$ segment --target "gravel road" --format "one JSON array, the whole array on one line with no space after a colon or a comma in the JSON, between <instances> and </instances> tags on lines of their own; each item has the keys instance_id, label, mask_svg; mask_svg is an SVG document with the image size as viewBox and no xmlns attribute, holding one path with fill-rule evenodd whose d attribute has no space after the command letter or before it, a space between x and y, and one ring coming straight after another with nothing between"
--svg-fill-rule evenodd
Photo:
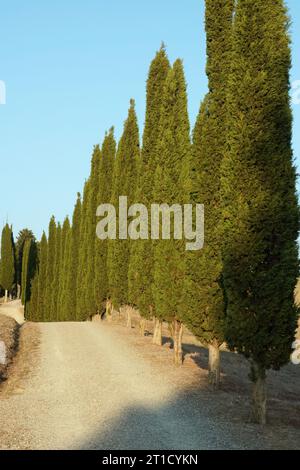
<instances>
[{"instance_id":1,"label":"gravel road","mask_svg":"<svg viewBox=\"0 0 300 470\"><path fill-rule=\"evenodd\" d=\"M9 317L14 318L21 326L24 322L24 310L20 302L21 301L13 301L5 304L1 304L0 309L0 313Z\"/></svg>"},{"instance_id":2,"label":"gravel road","mask_svg":"<svg viewBox=\"0 0 300 470\"><path fill-rule=\"evenodd\" d=\"M225 449L264 448L268 446L264 439L264 434L249 425L223 421L206 409L194 388L188 386L185 377L189 377L188 367L183 368L183 375L168 361L157 359L160 350L153 347L153 357L148 355L152 347L136 347L124 327L117 327L104 323L63 323L39 324L40 342L37 362L23 385L7 395L0 390L0 449L104 449L108 450L145 449L153 450L182 449Z\"/></svg>"}]
</instances>

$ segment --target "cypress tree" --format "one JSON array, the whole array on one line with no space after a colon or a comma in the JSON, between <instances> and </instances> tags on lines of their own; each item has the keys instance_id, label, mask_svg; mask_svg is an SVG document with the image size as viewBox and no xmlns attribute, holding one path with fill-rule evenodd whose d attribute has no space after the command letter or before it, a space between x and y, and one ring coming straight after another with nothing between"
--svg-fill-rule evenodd
<instances>
[{"instance_id":1,"label":"cypress tree","mask_svg":"<svg viewBox=\"0 0 300 470\"><path fill-rule=\"evenodd\" d=\"M6 224L2 231L1 250L1 284L5 292L5 302L7 302L9 292L12 290L15 278L15 262L13 234L10 225Z\"/></svg>"},{"instance_id":2,"label":"cypress tree","mask_svg":"<svg viewBox=\"0 0 300 470\"><path fill-rule=\"evenodd\" d=\"M116 209L117 215L117 228L119 225L119 196L127 196L128 207L132 205L135 199L136 183L138 177L138 173L140 156L139 133L134 100L131 100L127 119L124 126L124 131L119 144L116 158L113 183L112 198L111 202ZM131 242L127 239L121 239L120 233L116 240L110 240L109 245L108 267L110 294L111 300L114 307L119 309L121 306L129 303L128 292L128 272ZM128 325L130 327L130 317Z\"/></svg>"},{"instance_id":3,"label":"cypress tree","mask_svg":"<svg viewBox=\"0 0 300 470\"><path fill-rule=\"evenodd\" d=\"M85 288L85 301L86 315L90 317L97 312L97 302L96 302L94 286L95 280L95 257L96 253L95 249L96 229L97 220L96 217L96 212L98 205L98 198L100 178L101 152L99 145L95 146L91 164L90 187L87 211L87 233L86 237L87 251L86 266L87 264L86 276L84 280Z\"/></svg>"},{"instance_id":4,"label":"cypress tree","mask_svg":"<svg viewBox=\"0 0 300 470\"><path fill-rule=\"evenodd\" d=\"M186 198L183 181L183 175L185 179L188 174L190 162L190 130L187 105L187 95L182 60L177 60L168 75L165 86L164 101L161 119L160 136L158 150L161 157L161 162L158 166L156 172L155 197L156 202L170 205L179 205L179 212ZM183 359L181 342L182 336L182 311L181 307L183 292L183 282L185 271L185 244L182 238L176 240L175 233L175 214L171 220L171 238L166 240L161 239L155 243L154 254L154 272L153 293L156 316L161 320L165 320L173 324L174 344L174 356L176 365L181 364Z\"/></svg>"},{"instance_id":5,"label":"cypress tree","mask_svg":"<svg viewBox=\"0 0 300 470\"><path fill-rule=\"evenodd\" d=\"M22 294L21 299L22 303L26 308L26 303L30 300L31 294L31 284L36 272L38 256L37 249L37 245L35 239L28 238L25 243L23 252L22 265L22 285L21 283L22 290Z\"/></svg>"},{"instance_id":6,"label":"cypress tree","mask_svg":"<svg viewBox=\"0 0 300 470\"><path fill-rule=\"evenodd\" d=\"M78 192L77 199L73 214L71 233L70 232L69 250L67 254L68 259L67 264L67 270L66 274L67 278L66 283L66 289L64 309L64 316L65 320L71 320L75 321L77 309L77 291L78 293L77 284L78 280L77 280L79 260L80 240L81 212L82 205L81 202L81 196Z\"/></svg>"},{"instance_id":7,"label":"cypress tree","mask_svg":"<svg viewBox=\"0 0 300 470\"><path fill-rule=\"evenodd\" d=\"M145 205L150 211L150 206L153 201L153 187L156 168L160 158L157 149L159 138L160 123L163 104L164 89L167 76L170 69L170 64L163 44L151 64L147 84L147 100L145 126L143 137L143 146L141 154L141 171L136 193L136 201ZM136 240L131 253L129 272L129 297L130 303L137 307L142 317L140 329L143 336L145 333L145 319L150 319L154 314L154 303L152 294L153 272L153 244L150 238L150 229L148 234L149 240ZM157 335L154 335L154 341L157 342Z\"/></svg>"},{"instance_id":8,"label":"cypress tree","mask_svg":"<svg viewBox=\"0 0 300 470\"><path fill-rule=\"evenodd\" d=\"M36 288L32 290L32 302L34 303L34 298L37 294L36 311L35 317L37 321L48 321L47 312L47 297L46 299L48 261L48 244L47 237L44 231L39 245L39 264L38 277L37 284Z\"/></svg>"},{"instance_id":9,"label":"cypress tree","mask_svg":"<svg viewBox=\"0 0 300 470\"><path fill-rule=\"evenodd\" d=\"M66 217L63 224L61 236L60 259L59 279L58 284L59 284L58 293L57 318L61 321L66 321L65 311L66 293L67 275L67 271L70 253L69 254L70 232L70 222L68 217Z\"/></svg>"},{"instance_id":10,"label":"cypress tree","mask_svg":"<svg viewBox=\"0 0 300 470\"><path fill-rule=\"evenodd\" d=\"M27 282L28 284L28 271L29 255L31 244L31 240L26 240L25 244L24 244L22 260L22 266L21 273L22 271L21 282L21 290L22 288L21 301L23 306L25 305L28 289Z\"/></svg>"},{"instance_id":11,"label":"cypress tree","mask_svg":"<svg viewBox=\"0 0 300 470\"><path fill-rule=\"evenodd\" d=\"M21 283L22 273L23 253L24 249L26 240L35 238L32 231L26 228L19 232L16 243L16 271L17 293L17 297L20 298L21 292Z\"/></svg>"},{"instance_id":12,"label":"cypress tree","mask_svg":"<svg viewBox=\"0 0 300 470\"><path fill-rule=\"evenodd\" d=\"M226 91L230 67L232 27L234 0L206 0L207 65L207 72L209 87L209 91L200 109L193 135L192 162L192 177L191 200L194 204L204 204L205 210L205 242L203 250L186 253L187 265L185 284L186 293L185 314L185 322L192 331L209 350L209 380L213 388L218 388L220 380L220 347L224 341L225 300L222 279L222 254L221 250L222 236L219 228L222 223L222 208L220 192L221 176L221 168L226 142L226 119L227 115L226 98Z\"/></svg>"},{"instance_id":13,"label":"cypress tree","mask_svg":"<svg viewBox=\"0 0 300 470\"><path fill-rule=\"evenodd\" d=\"M113 171L116 154L116 142L114 136L114 128L111 128L109 132L105 137L102 147L102 156L99 174L99 188L97 198L97 205L109 203L112 196L112 189ZM108 244L108 240L99 240L96 236L95 245L95 261L94 268L95 272L94 285L95 298L98 311L101 311L103 306L103 302L107 302L106 308L108 317L110 319L111 307L109 297L108 277L107 266Z\"/></svg>"},{"instance_id":14,"label":"cypress tree","mask_svg":"<svg viewBox=\"0 0 300 470\"><path fill-rule=\"evenodd\" d=\"M89 194L91 186L90 178L88 179L85 184L83 196L81 217L80 224L79 250L77 270L76 277L77 277L76 286L76 317L78 321L85 321L87 318L86 298L85 291L85 282L87 274L87 266L86 262L88 250L88 222L89 224L88 215L88 210Z\"/></svg>"},{"instance_id":15,"label":"cypress tree","mask_svg":"<svg viewBox=\"0 0 300 470\"><path fill-rule=\"evenodd\" d=\"M251 364L251 378L254 382L253 407L253 418L260 423L266 423L266 392L265 387L266 371L270 369L277 370L289 361L292 343L295 335L297 312L292 298L298 275L298 249L299 211L296 193L296 174L293 160L291 140L291 113L289 97L289 74L291 63L290 43L288 31L289 22L283 0L238 0L234 28L232 66L229 83L228 102L228 147L224 157L222 185L224 201L225 234L224 253L224 276L227 298L226 338L229 346L248 358Z\"/></svg>"},{"instance_id":16,"label":"cypress tree","mask_svg":"<svg viewBox=\"0 0 300 470\"><path fill-rule=\"evenodd\" d=\"M47 250L47 261L45 290L44 305L43 304L44 310L44 321L53 321L53 306L52 302L53 296L53 285L55 273L55 260L56 238L56 224L54 216L50 219L49 228L49 232Z\"/></svg>"},{"instance_id":17,"label":"cypress tree","mask_svg":"<svg viewBox=\"0 0 300 470\"><path fill-rule=\"evenodd\" d=\"M51 321L59 321L58 307L59 289L60 272L61 266L60 267L61 259L61 245L62 231L61 224L58 222L56 229L55 240L55 250L54 265L52 285L51 292Z\"/></svg>"}]
</instances>

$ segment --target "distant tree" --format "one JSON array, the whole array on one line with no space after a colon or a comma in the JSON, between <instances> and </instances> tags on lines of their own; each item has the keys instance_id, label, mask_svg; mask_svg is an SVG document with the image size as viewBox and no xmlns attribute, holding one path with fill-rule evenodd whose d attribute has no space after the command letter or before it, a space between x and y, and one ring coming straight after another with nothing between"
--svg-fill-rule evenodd
<instances>
[{"instance_id":1,"label":"distant tree","mask_svg":"<svg viewBox=\"0 0 300 470\"><path fill-rule=\"evenodd\" d=\"M1 248L1 284L5 292L5 302L7 302L9 292L12 290L15 279L15 258L14 243L12 229L7 223L2 231Z\"/></svg>"},{"instance_id":2,"label":"distant tree","mask_svg":"<svg viewBox=\"0 0 300 470\"><path fill-rule=\"evenodd\" d=\"M98 311L101 311L104 302L106 301L106 309L108 318L110 318L111 310L111 303L109 299L108 274L107 269L108 240L99 240L96 235L96 230L95 232L95 257L94 270L95 268L94 284L95 300ZM102 147L102 156L99 174L99 186L97 198L97 207L101 204L106 204L110 202L112 195L112 189L113 171L116 154L116 142L114 136L114 130L112 127L107 135L106 135Z\"/></svg>"},{"instance_id":3,"label":"distant tree","mask_svg":"<svg viewBox=\"0 0 300 470\"><path fill-rule=\"evenodd\" d=\"M145 126L143 138L143 146L141 154L141 169L139 173L139 180L137 186L136 197L136 201L147 206L149 212L153 200L154 181L156 168L160 160L160 156L157 151L159 140L160 123L163 104L164 89L167 76L170 69L170 64L163 44L151 64L147 84L147 100ZM153 244L150 235L150 230L149 228L148 240L137 240L133 245L130 258L129 275L129 300L132 305L137 307L142 317L140 328L143 337L145 333L145 319L151 319L154 315L154 302L152 293L153 273ZM154 337L154 342L161 341L156 334Z\"/></svg>"},{"instance_id":4,"label":"distant tree","mask_svg":"<svg viewBox=\"0 0 300 470\"><path fill-rule=\"evenodd\" d=\"M67 285L68 277L68 266L70 259L70 251L71 231L70 222L68 217L66 217L63 224L61 237L60 260L59 278L58 287L58 296L57 313L57 317L60 321L64 321L68 319L68 317L66 314Z\"/></svg>"},{"instance_id":5,"label":"distant tree","mask_svg":"<svg viewBox=\"0 0 300 470\"><path fill-rule=\"evenodd\" d=\"M23 252L22 273L22 278L21 282L22 292L21 300L23 305L26 307L26 303L30 300L31 294L31 284L36 272L38 257L36 240L28 238L25 243Z\"/></svg>"},{"instance_id":6,"label":"distant tree","mask_svg":"<svg viewBox=\"0 0 300 470\"><path fill-rule=\"evenodd\" d=\"M23 255L23 251L25 246L25 242L29 239L32 240L36 240L32 231L26 228L19 232L16 242L16 271L17 293L17 297L20 298L21 292L21 287L22 269Z\"/></svg>"},{"instance_id":7,"label":"distant tree","mask_svg":"<svg viewBox=\"0 0 300 470\"><path fill-rule=\"evenodd\" d=\"M124 131L119 144L116 158L112 194L112 203L116 209L117 215L117 226L119 226L119 213L118 209L120 196L127 196L128 208L134 203L140 156L139 136L139 132L134 100L131 100L127 119L124 126ZM128 271L130 256L131 241L118 236L116 240L110 240L109 245L108 267L109 277L110 298L114 307L118 309L122 306L129 303L128 292ZM130 317L128 324L130 327Z\"/></svg>"},{"instance_id":8,"label":"distant tree","mask_svg":"<svg viewBox=\"0 0 300 470\"><path fill-rule=\"evenodd\" d=\"M35 285L35 289L32 289L32 303L34 303L34 308L33 306L35 320L41 322L48 321L47 312L47 300L46 296L47 290L47 281L48 259L48 244L47 237L44 231L39 245L39 261L38 280L34 279ZM37 301L35 301L35 295L37 295ZM53 237L53 235L50 236Z\"/></svg>"},{"instance_id":9,"label":"distant tree","mask_svg":"<svg viewBox=\"0 0 300 470\"><path fill-rule=\"evenodd\" d=\"M88 254L88 211L89 195L91 188L91 183L89 178L85 184L83 195L80 224L79 248L77 269L76 276L76 317L78 321L83 321L87 319L87 310L85 290L85 281L87 274L87 266L86 261Z\"/></svg>"},{"instance_id":10,"label":"distant tree","mask_svg":"<svg viewBox=\"0 0 300 470\"><path fill-rule=\"evenodd\" d=\"M96 231L97 220L96 216L96 212L98 205L98 198L100 178L100 167L102 159L101 148L97 145L94 149L91 165L90 183L90 187L87 211L87 233L86 237L87 251L86 265L87 267L84 280L86 316L89 317L97 313L97 302L95 296L94 284L95 280L95 259L96 253L95 249Z\"/></svg>"},{"instance_id":11,"label":"distant tree","mask_svg":"<svg viewBox=\"0 0 300 470\"><path fill-rule=\"evenodd\" d=\"M54 266L52 283L50 300L51 304L51 313L50 317L51 321L60 321L59 315L58 306L60 286L61 259L62 237L62 227L59 221L56 228L55 241L55 249Z\"/></svg>"},{"instance_id":12,"label":"distant tree","mask_svg":"<svg viewBox=\"0 0 300 470\"><path fill-rule=\"evenodd\" d=\"M68 258L66 266L66 288L64 308L64 318L67 320L71 320L75 321L77 317L76 312L77 312L78 292L77 283L81 281L77 280L78 273L80 246L81 209L82 210L81 196L78 192L76 203L73 214L71 232L69 236L70 238L70 243L69 250L66 254Z\"/></svg>"},{"instance_id":13,"label":"distant tree","mask_svg":"<svg viewBox=\"0 0 300 470\"><path fill-rule=\"evenodd\" d=\"M288 30L289 22L283 0L239 0L237 4L234 24L232 61L228 97L228 145L223 163L222 180L225 225L224 242L224 278L227 300L226 339L230 348L244 355L251 362L251 378L254 384L253 405L253 419L262 424L266 422L266 391L265 386L266 372L269 368L277 370L289 361L292 343L295 336L297 314L293 294L299 272L298 251L299 210L296 192L296 175L292 151L292 121L289 94L289 75L291 64L290 39Z\"/></svg>"},{"instance_id":14,"label":"distant tree","mask_svg":"<svg viewBox=\"0 0 300 470\"><path fill-rule=\"evenodd\" d=\"M165 87L163 108L161 117L159 146L158 151L161 156L161 161L156 170L156 176L154 197L157 203L171 205L178 204L181 211L181 205L185 202L186 192L184 184L188 183L187 179L189 175L190 155L191 149L186 87L182 62L178 59L168 74ZM174 357L176 366L182 364L183 357L182 352L182 313L181 309L183 293L183 283L185 271L185 242L181 239L175 239L175 224L176 214L171 219L171 239L160 239L155 243L154 258L153 294L155 305L155 315L161 320L165 320L172 324L174 343Z\"/></svg>"},{"instance_id":15,"label":"distant tree","mask_svg":"<svg viewBox=\"0 0 300 470\"><path fill-rule=\"evenodd\" d=\"M50 220L49 228L49 232L47 250L46 278L45 286L44 308L43 315L44 313L44 321L53 321L53 303L52 301L54 293L53 292L53 287L55 272L56 245L56 232L57 228L56 223L54 216Z\"/></svg>"}]
</instances>

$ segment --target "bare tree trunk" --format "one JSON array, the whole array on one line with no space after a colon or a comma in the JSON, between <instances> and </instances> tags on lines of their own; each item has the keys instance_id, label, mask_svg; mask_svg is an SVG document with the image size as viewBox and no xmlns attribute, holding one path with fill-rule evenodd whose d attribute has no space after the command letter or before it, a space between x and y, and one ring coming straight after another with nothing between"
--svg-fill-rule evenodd
<instances>
[{"instance_id":1,"label":"bare tree trunk","mask_svg":"<svg viewBox=\"0 0 300 470\"><path fill-rule=\"evenodd\" d=\"M162 346L162 321L156 318L155 319L154 333L153 340L153 344L160 346Z\"/></svg>"},{"instance_id":2,"label":"bare tree trunk","mask_svg":"<svg viewBox=\"0 0 300 470\"><path fill-rule=\"evenodd\" d=\"M152 340L153 344L156 344L157 332L157 319L158 318L154 317L153 335L153 339Z\"/></svg>"},{"instance_id":3,"label":"bare tree trunk","mask_svg":"<svg viewBox=\"0 0 300 470\"><path fill-rule=\"evenodd\" d=\"M4 302L7 303L8 301L8 292L9 291L5 290L5 297Z\"/></svg>"},{"instance_id":4,"label":"bare tree trunk","mask_svg":"<svg viewBox=\"0 0 300 470\"><path fill-rule=\"evenodd\" d=\"M17 285L17 299L19 300L21 297L21 287L18 283Z\"/></svg>"},{"instance_id":5,"label":"bare tree trunk","mask_svg":"<svg viewBox=\"0 0 300 470\"><path fill-rule=\"evenodd\" d=\"M182 346L183 328L183 323L177 320L174 320L174 328L173 326L174 334L174 357L175 365L180 367L183 363L183 353Z\"/></svg>"},{"instance_id":6,"label":"bare tree trunk","mask_svg":"<svg viewBox=\"0 0 300 470\"><path fill-rule=\"evenodd\" d=\"M145 318L141 318L140 323L140 334L143 338L145 336L146 320Z\"/></svg>"},{"instance_id":7,"label":"bare tree trunk","mask_svg":"<svg viewBox=\"0 0 300 470\"><path fill-rule=\"evenodd\" d=\"M252 379L254 383L253 389L252 404L252 415L251 417L253 422L258 424L265 425L267 421L266 404L267 406L266 381L266 373L265 369L255 362L252 362Z\"/></svg>"},{"instance_id":8,"label":"bare tree trunk","mask_svg":"<svg viewBox=\"0 0 300 470\"><path fill-rule=\"evenodd\" d=\"M128 307L126 308L127 312L127 328L131 329L132 327L132 308L130 307Z\"/></svg>"},{"instance_id":9,"label":"bare tree trunk","mask_svg":"<svg viewBox=\"0 0 300 470\"><path fill-rule=\"evenodd\" d=\"M208 376L209 382L213 389L215 390L219 389L220 383L220 351L219 346L216 342L212 342L214 343L209 344L209 374Z\"/></svg>"},{"instance_id":10,"label":"bare tree trunk","mask_svg":"<svg viewBox=\"0 0 300 470\"><path fill-rule=\"evenodd\" d=\"M158 320L157 325L157 334L156 343L158 346L162 346L163 343L162 338L162 321L160 320Z\"/></svg>"},{"instance_id":11,"label":"bare tree trunk","mask_svg":"<svg viewBox=\"0 0 300 470\"><path fill-rule=\"evenodd\" d=\"M111 324L112 320L112 313L113 309L111 300L109 298L106 303L106 317L109 323L110 322Z\"/></svg>"}]
</instances>

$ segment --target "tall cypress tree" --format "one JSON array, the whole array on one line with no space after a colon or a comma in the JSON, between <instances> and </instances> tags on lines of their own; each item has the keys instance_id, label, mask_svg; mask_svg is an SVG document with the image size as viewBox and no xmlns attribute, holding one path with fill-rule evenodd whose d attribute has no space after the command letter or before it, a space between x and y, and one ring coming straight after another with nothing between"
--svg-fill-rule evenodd
<instances>
[{"instance_id":1,"label":"tall cypress tree","mask_svg":"<svg viewBox=\"0 0 300 470\"><path fill-rule=\"evenodd\" d=\"M159 138L160 123L163 104L164 89L167 76L170 69L170 64L163 44L151 64L147 84L147 100L145 126L143 137L143 146L141 154L141 168L139 181L137 186L136 201L145 205L150 211L150 206L153 201L153 187L156 168L160 158L157 149ZM152 293L153 271L153 244L150 238L150 230L149 228L148 240L136 240L131 253L129 272L129 297L130 303L137 307L142 317L141 326L141 334L144 335L145 331L145 319L150 319L154 314L154 303ZM155 335L153 340L157 341L157 335Z\"/></svg>"},{"instance_id":2,"label":"tall cypress tree","mask_svg":"<svg viewBox=\"0 0 300 470\"><path fill-rule=\"evenodd\" d=\"M81 215L82 204L81 203L81 196L78 192L77 201L74 209L72 221L72 226L70 235L69 250L67 254L68 258L67 264L66 281L66 287L65 302L63 306L65 320L71 320L75 321L76 317L78 292L77 285L78 282L77 277L79 261L80 239Z\"/></svg>"},{"instance_id":3,"label":"tall cypress tree","mask_svg":"<svg viewBox=\"0 0 300 470\"><path fill-rule=\"evenodd\" d=\"M97 207L101 204L106 204L110 202L112 195L112 189L113 171L116 154L116 142L114 136L114 128L111 128L109 132L105 137L102 147L102 156L99 174L99 188L97 198ZM103 307L103 302L107 301L107 314L110 319L111 308L109 296L107 264L108 246L108 240L99 240L96 236L95 245L95 261L94 268L95 272L94 283L94 290L97 309L101 311Z\"/></svg>"},{"instance_id":4,"label":"tall cypress tree","mask_svg":"<svg viewBox=\"0 0 300 470\"><path fill-rule=\"evenodd\" d=\"M8 293L12 290L15 278L15 257L13 235L11 227L7 223L2 231L1 250L1 275L0 277L2 286L5 291L5 303L8 299Z\"/></svg>"},{"instance_id":5,"label":"tall cypress tree","mask_svg":"<svg viewBox=\"0 0 300 470\"><path fill-rule=\"evenodd\" d=\"M56 222L54 216L50 219L49 228L49 232L47 250L47 261L45 290L44 305L44 321L53 321L53 305L52 301L53 297L53 284L55 272L55 262L56 240Z\"/></svg>"},{"instance_id":6,"label":"tall cypress tree","mask_svg":"<svg viewBox=\"0 0 300 470\"><path fill-rule=\"evenodd\" d=\"M35 317L37 321L48 321L47 312L47 300L46 296L47 290L47 283L48 261L48 244L47 237L44 231L39 245L39 265L37 287L36 285L35 291L33 288L32 296L37 295L38 297ZM34 302L33 299L32 297L32 302Z\"/></svg>"},{"instance_id":7,"label":"tall cypress tree","mask_svg":"<svg viewBox=\"0 0 300 470\"><path fill-rule=\"evenodd\" d=\"M66 217L63 224L61 236L60 259L60 265L58 281L58 295L57 314L57 318L61 321L66 320L65 313L66 294L67 282L67 272L69 259L70 229L70 222L68 217Z\"/></svg>"},{"instance_id":8,"label":"tall cypress tree","mask_svg":"<svg viewBox=\"0 0 300 470\"><path fill-rule=\"evenodd\" d=\"M26 228L20 231L17 238L16 243L16 271L17 293L17 297L20 298L21 292L21 283L22 271L23 253L25 245L25 242L29 239L33 239L35 238L32 231Z\"/></svg>"},{"instance_id":9,"label":"tall cypress tree","mask_svg":"<svg viewBox=\"0 0 300 470\"><path fill-rule=\"evenodd\" d=\"M37 246L35 239L28 238L25 243L23 252L22 265L22 285L21 283L22 290L22 294L21 299L22 303L25 307L26 311L26 303L30 300L31 294L31 284L36 272L38 259Z\"/></svg>"},{"instance_id":10,"label":"tall cypress tree","mask_svg":"<svg viewBox=\"0 0 300 470\"><path fill-rule=\"evenodd\" d=\"M60 273L61 265L60 267L61 259L61 247L62 227L59 221L56 228L55 241L55 251L54 264L53 277L51 291L51 321L59 321L58 312L59 285Z\"/></svg>"},{"instance_id":11,"label":"tall cypress tree","mask_svg":"<svg viewBox=\"0 0 300 470\"><path fill-rule=\"evenodd\" d=\"M25 241L23 250L22 259L22 266L21 273L22 271L21 282L22 293L21 296L21 302L24 307L24 304L25 306L28 289L28 270L29 256L31 244L31 240L29 239Z\"/></svg>"},{"instance_id":12,"label":"tall cypress tree","mask_svg":"<svg viewBox=\"0 0 300 470\"><path fill-rule=\"evenodd\" d=\"M88 251L88 209L89 195L91 187L91 182L89 178L85 184L83 196L81 217L80 224L79 251L76 278L76 316L77 320L82 321L86 320L87 318L86 298L85 291L85 282L87 274L87 266L86 262Z\"/></svg>"},{"instance_id":13,"label":"tall cypress tree","mask_svg":"<svg viewBox=\"0 0 300 470\"><path fill-rule=\"evenodd\" d=\"M160 136L158 150L161 157L161 162L158 166L156 172L155 197L156 202L171 205L175 204L179 205L179 211L186 197L184 193L183 176L188 176L190 161L190 130L188 114L186 86L182 62L177 60L168 75L165 88L163 109L161 119ZM154 251L154 272L153 293L156 316L160 319L173 323L175 362L178 366L182 361L182 348L181 344L182 334L182 314L181 307L183 292L183 282L185 271L185 245L183 239L175 239L175 215L171 219L171 239L156 241Z\"/></svg>"},{"instance_id":14,"label":"tall cypress tree","mask_svg":"<svg viewBox=\"0 0 300 470\"><path fill-rule=\"evenodd\" d=\"M135 198L136 184L138 173L140 156L139 133L134 100L131 100L127 119L124 126L124 131L119 144L116 159L113 184L112 199L112 204L118 209L120 196L127 196L128 207L132 205ZM126 239L121 239L119 235L116 240L109 241L109 255L108 260L109 282L111 300L115 308L119 308L123 305L129 303L128 294L128 271L130 255L130 240ZM117 227L119 224L119 211L117 210L117 218L118 222Z\"/></svg>"},{"instance_id":15,"label":"tall cypress tree","mask_svg":"<svg viewBox=\"0 0 300 470\"><path fill-rule=\"evenodd\" d=\"M187 253L187 271L185 281L186 296L185 311L185 322L202 343L208 346L209 352L209 381L214 388L218 388L220 380L220 347L224 340L225 300L222 279L222 255L221 251L222 237L219 227L222 222L222 208L220 192L221 176L221 168L226 142L226 119L227 115L226 98L227 85L230 67L232 27L234 0L206 0L207 65L207 73L209 85L209 91L200 109L193 135L192 164L192 178L191 201L196 204L205 204L205 244L203 250Z\"/></svg>"},{"instance_id":16,"label":"tall cypress tree","mask_svg":"<svg viewBox=\"0 0 300 470\"><path fill-rule=\"evenodd\" d=\"M86 237L87 251L86 263L87 267L84 283L86 316L90 317L97 312L97 303L95 297L94 285L95 279L95 250L96 228L97 223L96 214L96 210L98 206L98 198L100 177L101 151L99 145L95 146L91 164L90 185L89 197L87 211L87 233Z\"/></svg>"},{"instance_id":17,"label":"tall cypress tree","mask_svg":"<svg viewBox=\"0 0 300 470\"><path fill-rule=\"evenodd\" d=\"M224 253L224 278L227 296L226 338L229 346L246 356L251 362L251 378L254 382L253 409L253 418L260 423L266 422L266 402L265 381L267 369L278 369L289 361L292 343L295 335L297 312L294 303L293 294L298 274L298 247L299 211L296 193L296 173L293 161L291 138L291 113L289 97L289 74L291 63L290 43L288 31L289 22L283 0L238 0L234 28L232 66L229 83L228 104L228 134L229 144L224 158L222 185L224 201L225 234Z\"/></svg>"}]
</instances>

